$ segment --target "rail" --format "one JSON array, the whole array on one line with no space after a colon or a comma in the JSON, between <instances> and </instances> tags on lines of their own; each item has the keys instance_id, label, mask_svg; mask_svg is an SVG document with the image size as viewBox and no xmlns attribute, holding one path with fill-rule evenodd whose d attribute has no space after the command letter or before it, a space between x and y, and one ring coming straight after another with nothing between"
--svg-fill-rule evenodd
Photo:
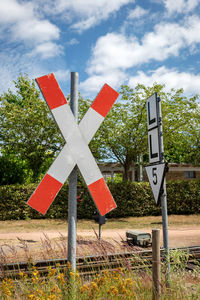
<instances>
[{"instance_id":1,"label":"rail","mask_svg":"<svg viewBox=\"0 0 200 300\"><path fill-rule=\"evenodd\" d=\"M140 269L151 268L152 262L152 250L141 250L143 251L132 252L118 253L112 254L87 256L83 257L77 257L76 262L77 270L80 276L91 276L96 274L104 270L114 270L120 267L123 269L128 268L134 271ZM7 278L20 278L19 273L22 272L30 277L34 266L43 277L48 273L48 268L51 267L52 269L59 267L60 272L66 269L68 260L64 258L64 259L43 260L30 262L20 262L16 263L0 264L0 279ZM200 246L196 246L192 247L172 248L169 250L179 250L187 252L189 254L189 258L187 264L186 269L190 270L194 270L197 264L200 264ZM164 249L161 249L161 261L165 260L164 259ZM171 261L172 265L175 262Z\"/></svg>"}]
</instances>

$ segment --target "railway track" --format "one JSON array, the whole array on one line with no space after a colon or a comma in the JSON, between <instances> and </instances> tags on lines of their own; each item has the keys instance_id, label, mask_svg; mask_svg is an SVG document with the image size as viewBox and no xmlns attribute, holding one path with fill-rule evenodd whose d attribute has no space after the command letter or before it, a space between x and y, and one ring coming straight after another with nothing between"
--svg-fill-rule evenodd
<instances>
[{"instance_id":1,"label":"railway track","mask_svg":"<svg viewBox=\"0 0 200 300\"><path fill-rule=\"evenodd\" d=\"M104 270L114 270L120 267L123 269L136 270L148 268L151 268L152 262L152 250L142 250L142 251L112 254L93 256L78 257L76 262L77 270L80 276L85 276L89 277L98 273ZM32 262L20 262L16 263L0 264L0 279L7 278L19 278L19 273L22 272L27 275L31 276L34 266L38 270L41 275L44 276L48 274L49 266L53 269L59 265L60 272L67 268L67 259L55 259L53 260L43 260ZM200 266L200 246L193 247L175 248L169 250L180 250L188 253L189 257L186 269L190 270L194 270L198 263ZM161 249L161 261L164 261L164 249ZM172 264L176 262L171 261Z\"/></svg>"}]
</instances>

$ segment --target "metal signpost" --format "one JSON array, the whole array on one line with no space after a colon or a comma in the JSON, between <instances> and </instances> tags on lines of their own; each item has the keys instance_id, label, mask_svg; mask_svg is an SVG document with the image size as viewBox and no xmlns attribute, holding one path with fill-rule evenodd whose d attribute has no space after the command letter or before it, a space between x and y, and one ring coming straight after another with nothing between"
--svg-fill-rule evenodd
<instances>
[{"instance_id":1,"label":"metal signpost","mask_svg":"<svg viewBox=\"0 0 200 300\"><path fill-rule=\"evenodd\" d=\"M150 165L145 168L147 173L148 178L150 183L155 200L157 205L159 204L159 200L161 200L162 212L163 236L163 242L165 250L165 257L166 259L168 272L170 272L169 255L168 232L167 204L166 183L165 178L165 174L167 170L167 165L164 161L163 131L162 128L161 105L161 101L159 97L157 97L157 92L147 99L147 117L148 135L149 155L149 159Z\"/></svg>"},{"instance_id":2,"label":"metal signpost","mask_svg":"<svg viewBox=\"0 0 200 300\"><path fill-rule=\"evenodd\" d=\"M76 165L69 176L69 182L68 203L68 259L70 263L73 270L76 270L76 242L77 212L77 185L78 171ZM70 102L70 107L74 116L76 123L78 122L78 73L76 72L71 72L71 89L70 93L71 97Z\"/></svg>"},{"instance_id":3,"label":"metal signpost","mask_svg":"<svg viewBox=\"0 0 200 300\"><path fill-rule=\"evenodd\" d=\"M67 142L57 157L54 161L38 186L29 199L27 204L41 213L45 214L59 191L70 174L69 207L69 230L68 249L70 248L71 254L69 253L69 260L75 272L76 265L74 252L76 254L76 211L77 177L75 169L71 175L71 173L75 166L77 165L86 183L90 193L101 216L116 208L116 204L111 194L91 152L88 145L116 100L119 94L109 86L105 84L84 116L78 126L77 123L77 112L76 103L78 95L78 74L74 72L72 75L71 92L72 96L71 110L64 95L61 90L53 74L46 75L36 79L42 93L64 138Z\"/></svg>"}]
</instances>

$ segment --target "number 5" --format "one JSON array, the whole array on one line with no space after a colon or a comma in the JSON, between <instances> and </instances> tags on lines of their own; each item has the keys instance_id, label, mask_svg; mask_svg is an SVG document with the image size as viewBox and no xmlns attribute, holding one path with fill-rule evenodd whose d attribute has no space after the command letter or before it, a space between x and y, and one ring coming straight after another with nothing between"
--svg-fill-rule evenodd
<instances>
[{"instance_id":1,"label":"number 5","mask_svg":"<svg viewBox=\"0 0 200 300\"><path fill-rule=\"evenodd\" d=\"M157 183L157 176L156 172L157 168L153 168L152 170L153 180L154 185L158 184Z\"/></svg>"}]
</instances>

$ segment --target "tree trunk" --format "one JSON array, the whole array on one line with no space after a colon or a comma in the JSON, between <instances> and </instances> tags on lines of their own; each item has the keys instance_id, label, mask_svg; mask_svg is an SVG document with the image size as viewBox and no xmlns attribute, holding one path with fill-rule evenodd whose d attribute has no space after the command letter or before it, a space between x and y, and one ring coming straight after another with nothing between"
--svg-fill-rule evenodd
<instances>
[{"instance_id":1,"label":"tree trunk","mask_svg":"<svg viewBox=\"0 0 200 300\"><path fill-rule=\"evenodd\" d=\"M130 163L127 163L123 165L124 169L123 179L126 181L130 181L129 174L130 167Z\"/></svg>"}]
</instances>

